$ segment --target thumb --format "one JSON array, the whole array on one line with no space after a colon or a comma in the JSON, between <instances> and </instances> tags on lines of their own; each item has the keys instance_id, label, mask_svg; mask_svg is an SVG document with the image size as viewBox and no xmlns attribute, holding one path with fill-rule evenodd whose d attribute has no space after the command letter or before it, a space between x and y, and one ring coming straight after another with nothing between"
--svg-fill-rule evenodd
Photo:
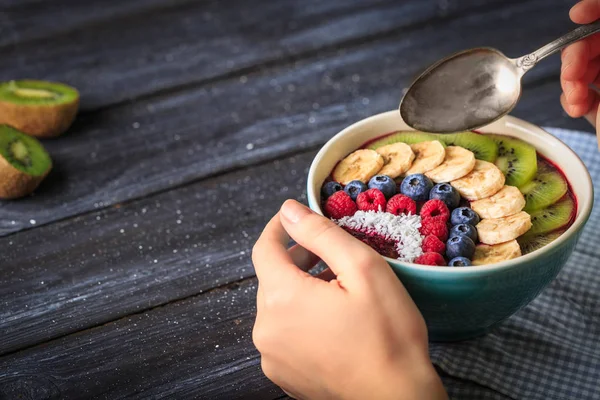
<instances>
[{"instance_id":1,"label":"thumb","mask_svg":"<svg viewBox=\"0 0 600 400\"><path fill-rule=\"evenodd\" d=\"M364 284L366 272L369 276L378 275L384 280L391 279L396 280L394 273L389 266L375 250L355 238L330 220L313 212L308 208L293 200L288 200L282 206L280 215L282 224L287 232L296 242L322 259L334 273L342 286L347 287Z\"/></svg>"}]
</instances>

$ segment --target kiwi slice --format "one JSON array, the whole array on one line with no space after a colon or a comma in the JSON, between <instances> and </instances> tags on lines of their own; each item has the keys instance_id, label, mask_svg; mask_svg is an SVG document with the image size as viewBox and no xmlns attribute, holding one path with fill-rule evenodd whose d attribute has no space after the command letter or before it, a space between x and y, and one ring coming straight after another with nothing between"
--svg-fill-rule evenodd
<instances>
[{"instance_id":1,"label":"kiwi slice","mask_svg":"<svg viewBox=\"0 0 600 400\"><path fill-rule=\"evenodd\" d=\"M38 140L19 131L7 125L0 125L0 198L7 199L12 199L24 196L36 189L52 168L52 162L50 157L44 148Z\"/></svg>"},{"instance_id":2,"label":"kiwi slice","mask_svg":"<svg viewBox=\"0 0 600 400\"><path fill-rule=\"evenodd\" d=\"M561 173L557 171L546 161L538 159L538 171L533 180L519 188L524 195L526 202L525 211L531 212L545 208L555 203L563 197L568 192L568 186L567 182Z\"/></svg>"},{"instance_id":3,"label":"kiwi slice","mask_svg":"<svg viewBox=\"0 0 600 400\"><path fill-rule=\"evenodd\" d=\"M523 255L528 254L543 247L552 242L562 235L566 230L562 229L556 231L545 234L526 234L517 239L522 251Z\"/></svg>"},{"instance_id":4,"label":"kiwi slice","mask_svg":"<svg viewBox=\"0 0 600 400\"><path fill-rule=\"evenodd\" d=\"M29 80L20 80L0 83L0 123L12 126L28 135L45 138L58 136L66 131L72 124L79 108L79 94L77 90L69 86L59 83Z\"/></svg>"},{"instance_id":5,"label":"kiwi slice","mask_svg":"<svg viewBox=\"0 0 600 400\"><path fill-rule=\"evenodd\" d=\"M436 135L415 131L407 131L403 132L398 132L388 135L387 135L368 144L367 148L374 150L380 147L390 144L401 142L408 144L413 144L422 142L440 140Z\"/></svg>"},{"instance_id":6,"label":"kiwi slice","mask_svg":"<svg viewBox=\"0 0 600 400\"><path fill-rule=\"evenodd\" d=\"M536 235L545 234L559 229L569 224L573 217L575 209L575 204L572 198L567 195L562 200L543 209L535 211L531 213L532 228L527 233L527 235Z\"/></svg>"},{"instance_id":7,"label":"kiwi slice","mask_svg":"<svg viewBox=\"0 0 600 400\"><path fill-rule=\"evenodd\" d=\"M437 136L439 140L448 146L459 146L472 151L477 159L494 163L498 153L498 144L493 140L484 135L471 132L460 132L462 133L448 134L438 134Z\"/></svg>"},{"instance_id":8,"label":"kiwi slice","mask_svg":"<svg viewBox=\"0 0 600 400\"><path fill-rule=\"evenodd\" d=\"M537 171L537 153L534 147L518 139L501 135L485 135L495 141L498 145L498 154L495 163L504 174L506 178L506 185L520 187L530 182L534 177Z\"/></svg>"}]
</instances>

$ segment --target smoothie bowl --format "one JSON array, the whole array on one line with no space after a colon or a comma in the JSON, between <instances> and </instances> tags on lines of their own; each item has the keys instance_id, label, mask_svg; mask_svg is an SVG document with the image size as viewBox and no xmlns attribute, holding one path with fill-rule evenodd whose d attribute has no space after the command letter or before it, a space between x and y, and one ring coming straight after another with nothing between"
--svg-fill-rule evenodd
<instances>
[{"instance_id":1,"label":"smoothie bowl","mask_svg":"<svg viewBox=\"0 0 600 400\"><path fill-rule=\"evenodd\" d=\"M315 157L309 171L307 192L309 205L315 212L330 218L347 231L376 250L385 258L409 292L425 318L431 339L439 341L462 340L483 334L533 300L556 276L571 254L590 215L593 202L593 188L588 171L577 155L560 141L540 128L509 115L477 131L446 135L436 135L414 131L405 124L397 111L390 111L357 122L334 136Z\"/></svg>"}]
</instances>

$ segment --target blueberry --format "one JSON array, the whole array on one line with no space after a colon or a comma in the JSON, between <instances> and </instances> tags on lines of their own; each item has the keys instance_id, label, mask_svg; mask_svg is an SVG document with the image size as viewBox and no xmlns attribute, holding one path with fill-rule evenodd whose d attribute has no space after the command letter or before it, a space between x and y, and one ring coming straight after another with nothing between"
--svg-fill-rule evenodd
<instances>
[{"instance_id":1,"label":"blueberry","mask_svg":"<svg viewBox=\"0 0 600 400\"><path fill-rule=\"evenodd\" d=\"M376 175L369 181L368 186L369 189L377 189L381 191L384 195L387 200L396 194L396 184L394 180L388 176L384 175Z\"/></svg>"},{"instance_id":2,"label":"blueberry","mask_svg":"<svg viewBox=\"0 0 600 400\"><path fill-rule=\"evenodd\" d=\"M448 183L439 183L432 188L429 195L429 199L438 199L443 201L448 207L451 210L455 209L459 205L461 198L459 193Z\"/></svg>"},{"instance_id":3,"label":"blueberry","mask_svg":"<svg viewBox=\"0 0 600 400\"><path fill-rule=\"evenodd\" d=\"M415 201L427 201L429 198L429 193L433 187L433 183L429 178L422 174L414 174L406 177L402 182L400 186L400 192L405 195L409 197Z\"/></svg>"},{"instance_id":4,"label":"blueberry","mask_svg":"<svg viewBox=\"0 0 600 400\"><path fill-rule=\"evenodd\" d=\"M451 260L450 261L448 265L452 267L458 267L471 266L472 264L470 260L464 257L456 257Z\"/></svg>"},{"instance_id":5,"label":"blueberry","mask_svg":"<svg viewBox=\"0 0 600 400\"><path fill-rule=\"evenodd\" d=\"M449 234L450 238L457 236L465 236L469 237L475 244L478 240L478 234L476 228L471 225L465 224L460 224L452 227Z\"/></svg>"},{"instance_id":6,"label":"blueberry","mask_svg":"<svg viewBox=\"0 0 600 400\"><path fill-rule=\"evenodd\" d=\"M475 251L475 243L467 236L456 236L449 239L446 245L446 254L449 259L452 259L458 257L464 257L470 259L473 255Z\"/></svg>"},{"instance_id":7,"label":"blueberry","mask_svg":"<svg viewBox=\"0 0 600 400\"><path fill-rule=\"evenodd\" d=\"M475 226L480 222L480 218L476 212L471 209L467 207L461 207L452 211L451 217L451 221L452 225L466 224L470 225Z\"/></svg>"},{"instance_id":8,"label":"blueberry","mask_svg":"<svg viewBox=\"0 0 600 400\"><path fill-rule=\"evenodd\" d=\"M356 201L357 196L361 193L367 190L368 188L366 184L359 180L354 180L350 182L345 186L344 190L352 199L352 200Z\"/></svg>"},{"instance_id":9,"label":"blueberry","mask_svg":"<svg viewBox=\"0 0 600 400\"><path fill-rule=\"evenodd\" d=\"M340 183L333 181L329 181L331 182L328 182L322 187L321 194L324 200L325 200L338 191L343 190L343 188Z\"/></svg>"}]
</instances>

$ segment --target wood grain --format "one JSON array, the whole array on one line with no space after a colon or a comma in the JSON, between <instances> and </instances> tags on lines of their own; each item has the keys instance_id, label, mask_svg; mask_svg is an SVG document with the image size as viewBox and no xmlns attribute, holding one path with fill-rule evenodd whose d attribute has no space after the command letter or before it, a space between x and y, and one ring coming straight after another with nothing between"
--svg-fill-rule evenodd
<instances>
[{"instance_id":1,"label":"wood grain","mask_svg":"<svg viewBox=\"0 0 600 400\"><path fill-rule=\"evenodd\" d=\"M354 48L296 62L291 66L275 67L238 78L216 83L210 87L196 87L81 116L70 133L59 140L45 142L56 164L55 169L33 197L1 203L0 235L5 235L165 190L234 169L245 167L318 147L334 134L352 122L372 114L396 108L402 90L421 69L441 56L466 47L485 45L496 46L512 56L526 53L531 47L519 38L536 31L537 42L543 43L565 31L569 25L561 8L547 1L533 1L508 5L505 12L492 11L469 14L434 25L427 25ZM583 126L573 123L561 114L558 98L559 58L555 57L543 62L527 76L522 103L515 114L536 123L575 127ZM552 98L534 97L537 84L550 82L557 87ZM530 15L535 12L544 13L545 18L531 20ZM551 108L537 107L543 101ZM533 112L520 113L524 106Z\"/></svg>"},{"instance_id":2,"label":"wood grain","mask_svg":"<svg viewBox=\"0 0 600 400\"><path fill-rule=\"evenodd\" d=\"M134 15L163 12L167 9L184 6L194 0L171 0L167 2L160 0L130 0L126 2L121 2L117 0L92 0L83 2L76 0L55 0L51 2L36 0L4 0L0 6L0 48L12 46L19 47L24 43L33 40L51 40L55 36L89 28L94 25L106 24L118 19Z\"/></svg>"},{"instance_id":3,"label":"wood grain","mask_svg":"<svg viewBox=\"0 0 600 400\"><path fill-rule=\"evenodd\" d=\"M111 208L0 239L2 254L2 271L0 281L0 355L9 352L138 312L255 275L250 260L250 250L263 227L284 200L291 197L303 200L306 172L314 151L299 156L264 164L249 171L238 171L137 202Z\"/></svg>"},{"instance_id":4,"label":"wood grain","mask_svg":"<svg viewBox=\"0 0 600 400\"><path fill-rule=\"evenodd\" d=\"M17 235L1 238L2 260L0 285L0 354L103 323L122 316L197 293L227 283L253 275L248 253L264 224L286 198L304 199L306 173L315 151L310 151L236 171L141 200L111 207L57 223L22 232ZM557 125L560 120L568 122L556 100L561 90L553 80L527 90L515 115L538 115L544 124Z\"/></svg>"},{"instance_id":5,"label":"wood grain","mask_svg":"<svg viewBox=\"0 0 600 400\"><path fill-rule=\"evenodd\" d=\"M0 72L0 81L21 76L34 76L71 83L82 91L82 109L90 110L130 100L162 90L170 90L225 77L246 69L264 68L265 63L302 57L325 49L335 50L366 39L382 37L421 25L455 17L468 10L493 9L504 4L499 0L475 0L442 2L424 1L399 2L390 0L335 0L329 1L309 0L304 2L259 0L255 1L135 1L123 3L114 0L83 2L75 0L60 0L44 3L19 2L3 7L6 11L0 13L1 28L0 51L4 59L12 60Z\"/></svg>"},{"instance_id":6,"label":"wood grain","mask_svg":"<svg viewBox=\"0 0 600 400\"><path fill-rule=\"evenodd\" d=\"M5 357L0 358L0 398L70 399L165 398L224 399L274 399L282 397L283 393L265 378L260 369L260 359L250 339L255 312L254 304L256 280L249 280L244 282L138 314Z\"/></svg>"},{"instance_id":7,"label":"wood grain","mask_svg":"<svg viewBox=\"0 0 600 400\"><path fill-rule=\"evenodd\" d=\"M253 319L254 283L249 251L262 226L287 197L303 199L306 171L315 149L341 128L363 117L396 107L400 92L423 67L444 55L469 46L492 45L512 56L521 55L567 31L569 1L492 2L480 0L460 2L333 1L285 2L214 2L135 0L129 2L60 0L51 3L9 0L0 5L0 54L11 61L0 72L0 80L26 75L69 82L82 89L84 111L71 132L59 140L45 142L56 162L56 169L34 197L0 204L0 235L20 234L0 238L0 355L0 398L148 398L272 399L286 397L263 377L249 335ZM514 114L542 125L587 128L583 122L567 120L558 103L558 57L541 63L525 80L526 90ZM444 380L459 395L469 383Z\"/></svg>"},{"instance_id":8,"label":"wood grain","mask_svg":"<svg viewBox=\"0 0 600 400\"><path fill-rule=\"evenodd\" d=\"M255 300L256 280L250 279L235 284L121 319L99 327L71 335L0 358L0 398L43 398L48 400L101 398L105 399L128 398L263 399L289 398L265 378L260 369L260 359L251 342L251 331L255 316ZM452 398L478 399L483 398L506 399L492 390L475 383L450 376L440 370L445 385Z\"/></svg>"},{"instance_id":9,"label":"wood grain","mask_svg":"<svg viewBox=\"0 0 600 400\"><path fill-rule=\"evenodd\" d=\"M0 80L24 76L66 81L82 89L84 110L72 130L62 139L45 142L55 161L56 168L34 197L0 204L0 350L0 398L148 398L273 399L286 397L260 373L258 356L250 342L255 284L248 252L266 221L286 198L303 199L306 170L317 148L336 132L360 118L396 107L402 90L423 67L452 51L483 45L497 47L511 57L524 54L572 28L566 13L572 1L438 1L344 0L295 2L158 0L21 1L7 0L0 5L0 53L7 62L0 72ZM514 114L538 124L589 129L582 121L570 121L559 107L558 56L538 65L525 79L526 90ZM445 382L457 397L471 384L445 377Z\"/></svg>"}]
</instances>

